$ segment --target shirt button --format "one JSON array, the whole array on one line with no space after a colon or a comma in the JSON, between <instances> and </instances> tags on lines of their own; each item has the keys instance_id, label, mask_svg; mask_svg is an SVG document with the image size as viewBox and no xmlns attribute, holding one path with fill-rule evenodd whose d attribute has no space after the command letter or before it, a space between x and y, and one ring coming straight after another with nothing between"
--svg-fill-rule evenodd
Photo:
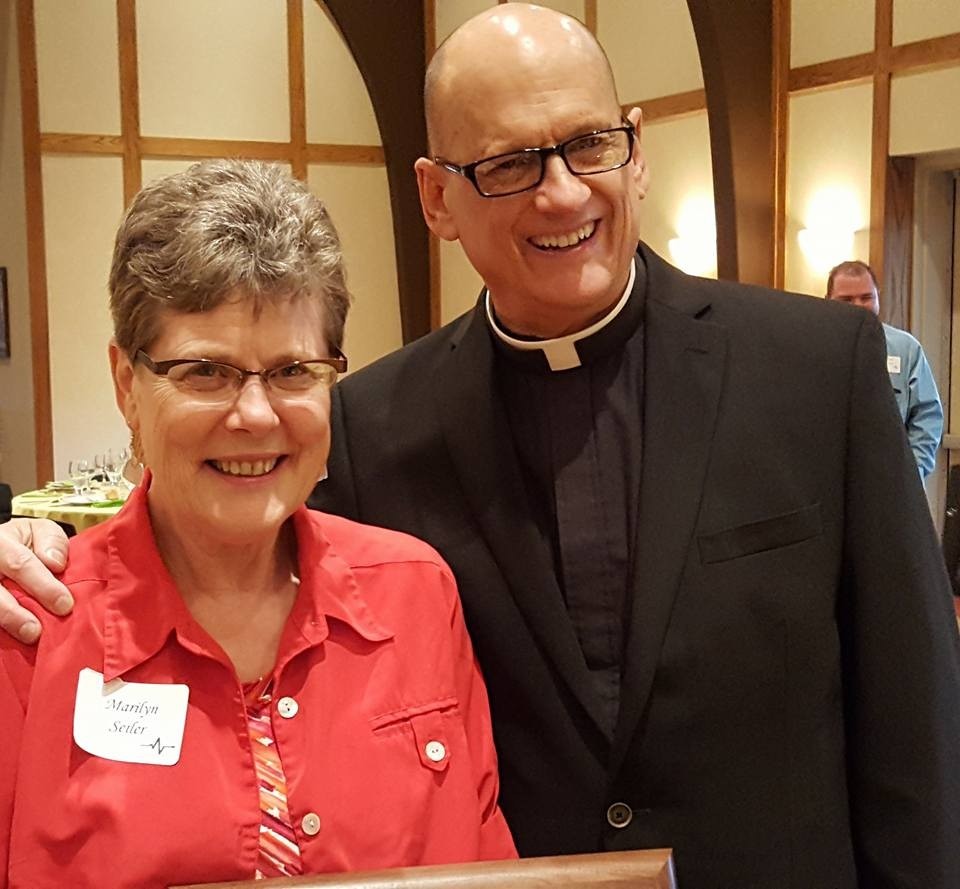
<instances>
[{"instance_id":1,"label":"shirt button","mask_svg":"<svg viewBox=\"0 0 960 889\"><path fill-rule=\"evenodd\" d=\"M608 823L613 827L619 829L627 827L633 819L633 812L630 806L622 802L618 802L611 805L608 809L606 815Z\"/></svg>"},{"instance_id":2,"label":"shirt button","mask_svg":"<svg viewBox=\"0 0 960 889\"><path fill-rule=\"evenodd\" d=\"M277 704L277 711L282 717L288 719L294 717L298 712L299 706L296 700L291 697L281 697Z\"/></svg>"},{"instance_id":3,"label":"shirt button","mask_svg":"<svg viewBox=\"0 0 960 889\"><path fill-rule=\"evenodd\" d=\"M424 750L427 758L433 762L439 762L443 760L446 755L445 745L439 741L432 740L426 743Z\"/></svg>"},{"instance_id":4,"label":"shirt button","mask_svg":"<svg viewBox=\"0 0 960 889\"><path fill-rule=\"evenodd\" d=\"M321 818L315 813L312 812L305 814L301 821L301 828L304 834L308 836L315 836L320 832L321 826Z\"/></svg>"}]
</instances>

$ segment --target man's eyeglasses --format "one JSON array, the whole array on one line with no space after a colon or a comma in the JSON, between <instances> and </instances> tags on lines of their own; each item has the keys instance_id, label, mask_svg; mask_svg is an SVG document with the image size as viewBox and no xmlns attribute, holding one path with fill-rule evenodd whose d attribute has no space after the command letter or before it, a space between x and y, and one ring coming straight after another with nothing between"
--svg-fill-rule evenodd
<instances>
[{"instance_id":1,"label":"man's eyeglasses","mask_svg":"<svg viewBox=\"0 0 960 889\"><path fill-rule=\"evenodd\" d=\"M635 134L634 127L625 121L623 126L579 135L551 147L529 148L487 158L462 166L439 157L433 158L434 163L469 180L483 197L495 197L513 195L538 186L544 178L547 158L554 153L560 156L571 174L579 176L591 175L610 171L626 165L631 157Z\"/></svg>"},{"instance_id":2,"label":"man's eyeglasses","mask_svg":"<svg viewBox=\"0 0 960 889\"><path fill-rule=\"evenodd\" d=\"M246 370L226 363L202 359L175 359L156 362L142 350L138 350L135 359L156 375L167 377L175 386L183 391L214 401L231 399L240 391L248 377L258 375L267 391L293 396L310 393L318 385L329 389L340 374L347 371L347 359L338 349L336 357L294 362L268 369L258 370Z\"/></svg>"}]
</instances>

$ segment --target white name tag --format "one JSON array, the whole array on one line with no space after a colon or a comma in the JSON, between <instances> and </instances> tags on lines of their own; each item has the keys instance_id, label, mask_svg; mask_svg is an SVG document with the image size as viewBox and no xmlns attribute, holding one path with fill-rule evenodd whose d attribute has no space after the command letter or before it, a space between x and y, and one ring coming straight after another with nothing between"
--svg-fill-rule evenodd
<instances>
[{"instance_id":1,"label":"white name tag","mask_svg":"<svg viewBox=\"0 0 960 889\"><path fill-rule=\"evenodd\" d=\"M116 679L104 685L102 673L85 667L79 672L74 715L73 736L78 747L95 756L115 761L170 766L176 764L180 757L189 693L187 685L134 683Z\"/></svg>"},{"instance_id":2,"label":"white name tag","mask_svg":"<svg viewBox=\"0 0 960 889\"><path fill-rule=\"evenodd\" d=\"M900 356L887 356L887 367L888 373L901 373L901 361Z\"/></svg>"}]
</instances>

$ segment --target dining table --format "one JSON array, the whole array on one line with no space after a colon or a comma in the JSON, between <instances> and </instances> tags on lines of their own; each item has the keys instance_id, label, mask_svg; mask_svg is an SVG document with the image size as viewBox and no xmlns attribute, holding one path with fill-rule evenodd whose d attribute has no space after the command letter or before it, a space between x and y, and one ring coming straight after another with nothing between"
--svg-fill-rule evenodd
<instances>
[{"instance_id":1,"label":"dining table","mask_svg":"<svg viewBox=\"0 0 960 889\"><path fill-rule=\"evenodd\" d=\"M78 533L107 520L117 513L124 503L129 489L122 485L118 486L95 488L80 495L67 486L54 484L43 489L24 492L13 497L11 510L14 517L29 517L50 519L59 523L72 526Z\"/></svg>"}]
</instances>

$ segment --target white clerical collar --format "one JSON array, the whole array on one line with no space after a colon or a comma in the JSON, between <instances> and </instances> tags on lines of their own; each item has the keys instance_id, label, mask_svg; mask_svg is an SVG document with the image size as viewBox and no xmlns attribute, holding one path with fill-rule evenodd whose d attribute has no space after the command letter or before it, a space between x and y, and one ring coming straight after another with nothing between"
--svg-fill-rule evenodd
<instances>
[{"instance_id":1,"label":"white clerical collar","mask_svg":"<svg viewBox=\"0 0 960 889\"><path fill-rule=\"evenodd\" d=\"M636 268L635 260L631 262L629 278L623 293L616 305L603 317L583 330L557 338L540 340L522 340L511 336L500 327L494 315L489 290L486 291L484 298L487 316L490 327L499 339L516 350L525 352L540 351L544 354L551 371L563 371L581 366L581 360L576 348L576 343L598 332L612 322L626 306L635 282Z\"/></svg>"}]
</instances>

